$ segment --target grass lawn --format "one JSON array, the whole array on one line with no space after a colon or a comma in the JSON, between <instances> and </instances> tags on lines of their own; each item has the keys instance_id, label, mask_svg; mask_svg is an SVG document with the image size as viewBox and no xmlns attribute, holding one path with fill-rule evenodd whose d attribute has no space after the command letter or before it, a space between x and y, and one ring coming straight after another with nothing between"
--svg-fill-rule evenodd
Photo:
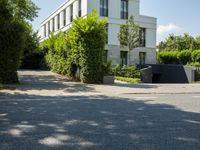
<instances>
[{"instance_id":1,"label":"grass lawn","mask_svg":"<svg viewBox=\"0 0 200 150\"><path fill-rule=\"evenodd\" d=\"M115 79L121 81L131 83L139 83L142 81L138 78L129 78L123 77L115 76Z\"/></svg>"}]
</instances>

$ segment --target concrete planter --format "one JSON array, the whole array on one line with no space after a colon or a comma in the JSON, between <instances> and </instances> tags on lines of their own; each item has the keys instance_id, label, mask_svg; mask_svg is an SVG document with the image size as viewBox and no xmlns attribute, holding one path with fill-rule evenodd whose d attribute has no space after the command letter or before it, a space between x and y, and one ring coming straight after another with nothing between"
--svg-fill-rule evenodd
<instances>
[{"instance_id":1,"label":"concrete planter","mask_svg":"<svg viewBox=\"0 0 200 150\"><path fill-rule=\"evenodd\" d=\"M103 84L114 84L114 80L115 80L114 76L104 76L103 79Z\"/></svg>"}]
</instances>

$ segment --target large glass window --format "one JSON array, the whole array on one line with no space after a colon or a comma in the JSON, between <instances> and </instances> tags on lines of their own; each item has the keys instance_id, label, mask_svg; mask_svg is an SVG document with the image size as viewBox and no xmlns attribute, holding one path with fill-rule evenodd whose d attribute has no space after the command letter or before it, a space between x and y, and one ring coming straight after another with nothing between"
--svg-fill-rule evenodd
<instances>
[{"instance_id":1,"label":"large glass window","mask_svg":"<svg viewBox=\"0 0 200 150\"><path fill-rule=\"evenodd\" d=\"M73 20L73 3L70 7L70 22L74 21Z\"/></svg>"},{"instance_id":2,"label":"large glass window","mask_svg":"<svg viewBox=\"0 0 200 150\"><path fill-rule=\"evenodd\" d=\"M140 65L144 65L146 62L146 52L139 52L139 57Z\"/></svg>"},{"instance_id":3,"label":"large glass window","mask_svg":"<svg viewBox=\"0 0 200 150\"><path fill-rule=\"evenodd\" d=\"M53 18L52 21L52 25L53 33L55 31L55 27L54 22L55 24L55 18Z\"/></svg>"},{"instance_id":4,"label":"large glass window","mask_svg":"<svg viewBox=\"0 0 200 150\"><path fill-rule=\"evenodd\" d=\"M50 26L50 20L48 23L48 35L52 34L51 33Z\"/></svg>"},{"instance_id":5,"label":"large glass window","mask_svg":"<svg viewBox=\"0 0 200 150\"><path fill-rule=\"evenodd\" d=\"M78 2L79 7L77 8L79 8L78 11L78 15L80 18L82 14L81 10L81 7L82 3L81 5L81 0L79 0L79 4Z\"/></svg>"},{"instance_id":6,"label":"large glass window","mask_svg":"<svg viewBox=\"0 0 200 150\"><path fill-rule=\"evenodd\" d=\"M108 0L100 0L100 16L108 16Z\"/></svg>"},{"instance_id":7,"label":"large glass window","mask_svg":"<svg viewBox=\"0 0 200 150\"><path fill-rule=\"evenodd\" d=\"M128 62L127 59L128 52L126 51L122 51L120 52L120 56L121 64L119 65L124 66L122 65L127 65Z\"/></svg>"},{"instance_id":8,"label":"large glass window","mask_svg":"<svg viewBox=\"0 0 200 150\"><path fill-rule=\"evenodd\" d=\"M60 29L60 14L58 14L57 17L57 29Z\"/></svg>"},{"instance_id":9,"label":"large glass window","mask_svg":"<svg viewBox=\"0 0 200 150\"><path fill-rule=\"evenodd\" d=\"M108 44L108 36L109 24L106 24L106 44Z\"/></svg>"},{"instance_id":10,"label":"large glass window","mask_svg":"<svg viewBox=\"0 0 200 150\"><path fill-rule=\"evenodd\" d=\"M145 47L146 45L146 29L144 28L140 28L140 45L141 47Z\"/></svg>"},{"instance_id":11,"label":"large glass window","mask_svg":"<svg viewBox=\"0 0 200 150\"><path fill-rule=\"evenodd\" d=\"M63 25L66 26L66 10L67 9L63 10Z\"/></svg>"},{"instance_id":12,"label":"large glass window","mask_svg":"<svg viewBox=\"0 0 200 150\"><path fill-rule=\"evenodd\" d=\"M128 19L128 0L121 0L121 19Z\"/></svg>"},{"instance_id":13,"label":"large glass window","mask_svg":"<svg viewBox=\"0 0 200 150\"><path fill-rule=\"evenodd\" d=\"M46 37L46 24L44 24L44 37Z\"/></svg>"}]
</instances>

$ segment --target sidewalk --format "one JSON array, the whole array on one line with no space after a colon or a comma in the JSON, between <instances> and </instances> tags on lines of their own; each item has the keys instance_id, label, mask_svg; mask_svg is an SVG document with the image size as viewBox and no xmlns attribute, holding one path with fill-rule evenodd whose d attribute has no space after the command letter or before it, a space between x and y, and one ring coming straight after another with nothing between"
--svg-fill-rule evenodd
<instances>
[{"instance_id":1,"label":"sidewalk","mask_svg":"<svg viewBox=\"0 0 200 150\"><path fill-rule=\"evenodd\" d=\"M200 94L200 84L141 84L131 84L119 81L115 81L115 84L113 85L96 85L95 88L98 91L100 91L105 94L127 94Z\"/></svg>"}]
</instances>

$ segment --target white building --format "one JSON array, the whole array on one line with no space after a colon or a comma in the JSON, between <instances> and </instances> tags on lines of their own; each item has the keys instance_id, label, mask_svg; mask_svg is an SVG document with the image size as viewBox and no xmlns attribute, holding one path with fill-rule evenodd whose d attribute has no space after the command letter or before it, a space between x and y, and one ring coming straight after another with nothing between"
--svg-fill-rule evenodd
<instances>
[{"instance_id":1,"label":"white building","mask_svg":"<svg viewBox=\"0 0 200 150\"><path fill-rule=\"evenodd\" d=\"M112 64L127 64L128 53L126 49L121 49L118 39L118 35L121 24L125 24L128 16L134 16L135 21L141 28L141 39L142 37L141 43L142 47L137 48L131 51L131 64L140 64L138 63L155 64L156 62L156 30L157 22L156 18L144 16L140 15L140 0L66 0L66 2L59 7L42 22L40 31L41 41L47 39L51 32L57 33L61 31L65 31L70 28L71 23L77 16L81 16L86 17L88 13L90 13L96 7L99 18L108 17L108 39L106 47L105 54L108 60L112 60Z\"/></svg>"}]
</instances>

